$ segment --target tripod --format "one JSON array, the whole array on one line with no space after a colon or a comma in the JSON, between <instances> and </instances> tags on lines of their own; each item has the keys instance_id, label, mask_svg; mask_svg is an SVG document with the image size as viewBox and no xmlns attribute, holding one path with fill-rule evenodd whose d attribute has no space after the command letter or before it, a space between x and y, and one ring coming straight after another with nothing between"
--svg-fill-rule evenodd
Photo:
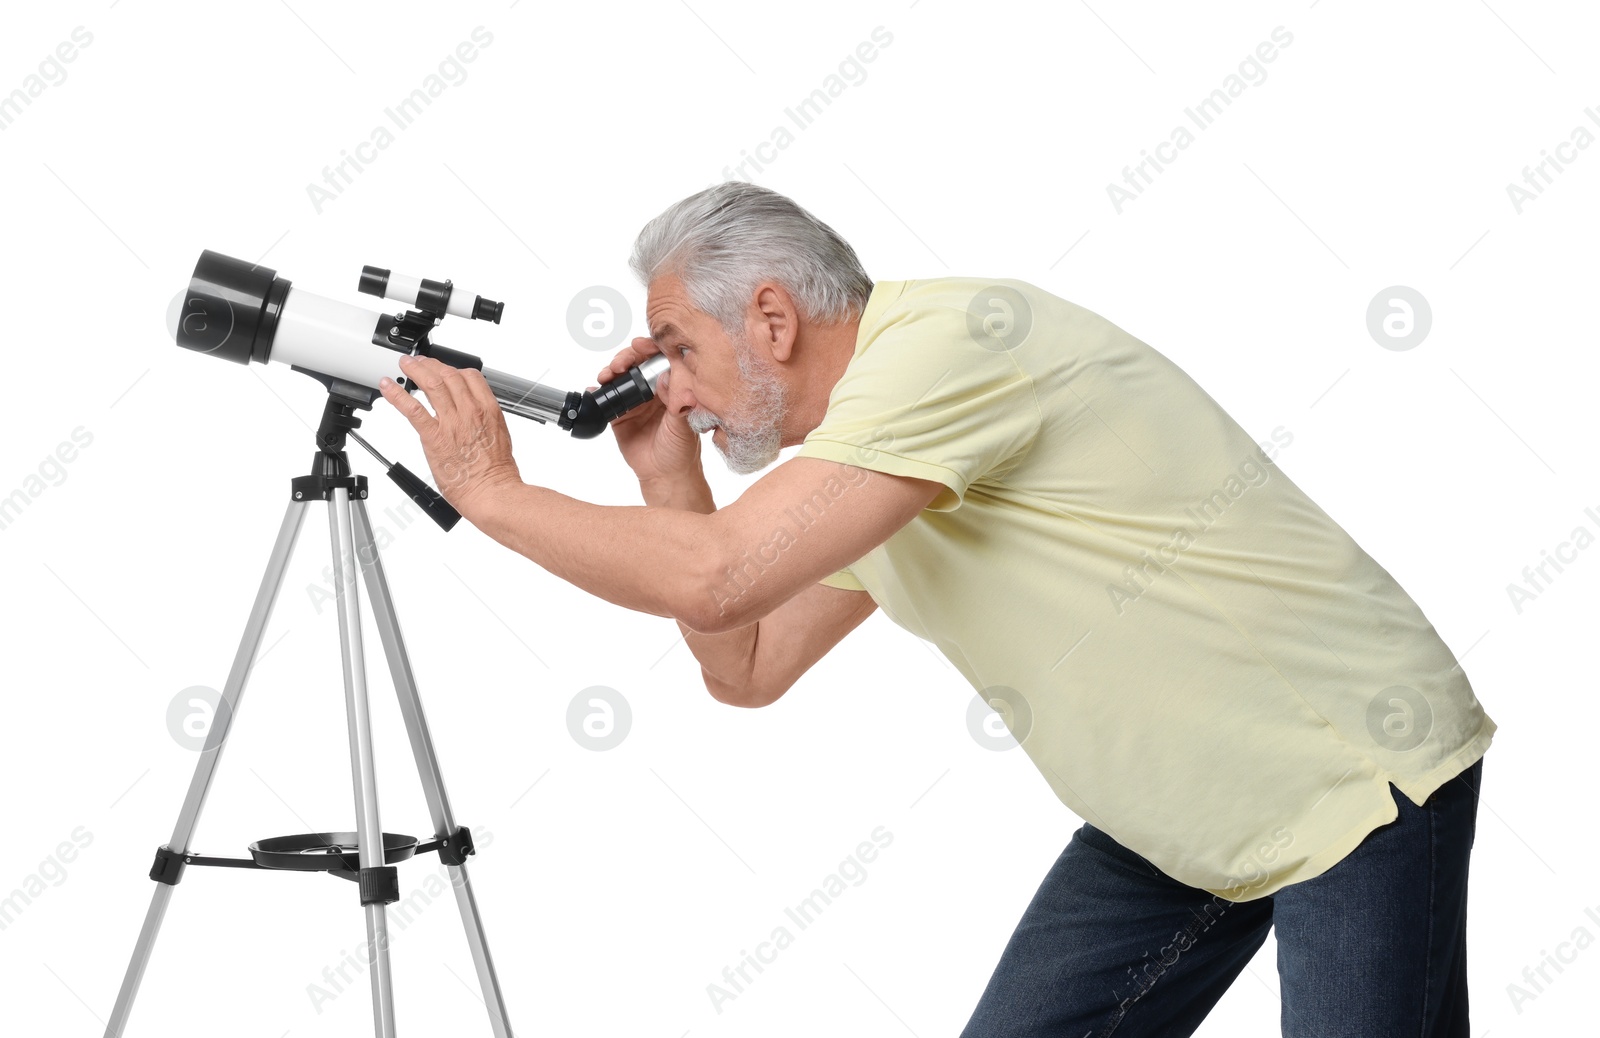
<instances>
[{"instance_id":1,"label":"tripod","mask_svg":"<svg viewBox=\"0 0 1600 1038\"><path fill-rule=\"evenodd\" d=\"M328 872L356 882L365 914L376 1038L393 1038L395 1031L386 907L399 899L398 870L390 863L435 850L447 866L495 1037L509 1038L511 1030L466 868L466 857L474 852L470 831L455 824L365 507L366 476L352 475L344 449L346 435L361 424L354 409L371 407L377 392L333 378L316 375L329 389L310 475L292 478L292 494L170 842L158 848L149 876L157 885L105 1033L106 1038L121 1036L174 889L187 865ZM264 839L250 844L251 858L218 858L194 854L189 848L231 723L234 718L310 501L327 500L333 569L337 574L337 599L356 820L355 833L322 833ZM359 561L430 812L435 839L419 844L414 837L382 832L379 820L356 570ZM460 516L427 485L396 464L389 473L446 530Z\"/></svg>"}]
</instances>

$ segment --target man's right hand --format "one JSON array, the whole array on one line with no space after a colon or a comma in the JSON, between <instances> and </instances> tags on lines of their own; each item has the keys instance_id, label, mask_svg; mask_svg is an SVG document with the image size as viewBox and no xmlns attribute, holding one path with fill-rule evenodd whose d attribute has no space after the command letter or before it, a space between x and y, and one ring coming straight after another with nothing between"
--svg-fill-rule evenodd
<instances>
[{"instance_id":1,"label":"man's right hand","mask_svg":"<svg viewBox=\"0 0 1600 1038\"><path fill-rule=\"evenodd\" d=\"M669 486L688 481L704 481L700 452L700 439L689 426L686 418L668 411L663 398L670 375L670 370L659 377L654 398L611 421L610 425L622 456L644 486ZM598 373L598 380L603 385L661 350L652 338L640 337L617 353L609 365Z\"/></svg>"}]
</instances>

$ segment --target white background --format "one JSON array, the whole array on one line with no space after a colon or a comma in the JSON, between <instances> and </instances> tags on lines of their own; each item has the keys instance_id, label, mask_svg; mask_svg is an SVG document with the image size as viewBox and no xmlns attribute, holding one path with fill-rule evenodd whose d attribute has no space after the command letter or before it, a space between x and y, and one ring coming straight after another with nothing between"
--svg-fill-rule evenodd
<instances>
[{"instance_id":1,"label":"white background","mask_svg":"<svg viewBox=\"0 0 1600 1038\"><path fill-rule=\"evenodd\" d=\"M501 327L452 320L438 337L500 368L568 389L588 385L605 359L568 334L567 305L587 286L615 286L633 303L628 331L643 333L642 298L624 263L639 226L674 200L733 174L746 153L771 159L741 174L789 194L851 240L875 279L968 275L1023 278L1104 315L1177 361L1258 439L1293 431L1277 463L1405 586L1459 657L1500 730L1487 764L1470 893L1474 1035L1560 1035L1593 1018L1600 969L1592 653L1600 551L1585 550L1518 612L1506 589L1582 528L1600 533L1600 486L1593 476L1594 242L1600 149L1587 148L1519 212L1506 191L1600 106L1592 11L1557 3L1271 4L818 3L780 8L707 0L652 5L161 3L38 4L9 12L0 41L0 96L21 87L80 25L93 39L0 133L6 382L0 492L28 498L0 533L4 604L6 814L0 892L36 885L0 933L6 1026L20 1033L97 1034L110 1011L150 895L151 851L168 838L196 759L168 733L168 706L184 688L223 685L295 475L307 470L323 389L285 367L233 366L172 346L162 316L205 247L268 265L307 291L380 308L354 290L363 263L455 282L508 303ZM621 610L558 580L464 524L450 534L385 517L400 494L353 444L352 461L372 478L371 507L457 817L480 831L473 876L513 1023L524 1035L956 1035L1039 880L1077 825L1019 750L989 751L967 732L971 688L932 649L876 614L771 708L746 712L711 701L672 622ZM329 1036L370 1030L366 977L318 1007L309 991L364 938L354 888L331 878L192 868L176 891L127 1032ZM312 600L328 555L321 505L312 507L193 849L233 856L261 836L354 827L334 611ZM393 932L397 1017L406 1033L489 1033L453 901L443 898ZM596 503L637 504L636 487L613 447L512 418L523 478ZM706 988L761 941L879 825L894 839L853 885L719 1013ZM1294 36L1260 78L1119 214L1106 192L1281 25ZM368 618L383 826L427 837L427 815ZM307 194L481 25L493 42L320 211ZM1270 941L1201 1028L1204 1035L1277 1033L1277 975ZM568 732L568 703L595 684L625 695L633 725L617 749L587 750ZM880 25L893 39L787 148L756 150ZM1368 303L1397 284L1429 300L1432 330L1415 349L1387 350L1367 331ZM363 428L382 450L425 473L412 430L381 400ZM707 451L719 502L746 486ZM649 563L651 546L597 540L593 550ZM1534 991L1522 973L1560 951L1569 960ZM93 440L59 468L47 460L80 426ZM432 858L400 867L407 894L436 871Z\"/></svg>"}]
</instances>

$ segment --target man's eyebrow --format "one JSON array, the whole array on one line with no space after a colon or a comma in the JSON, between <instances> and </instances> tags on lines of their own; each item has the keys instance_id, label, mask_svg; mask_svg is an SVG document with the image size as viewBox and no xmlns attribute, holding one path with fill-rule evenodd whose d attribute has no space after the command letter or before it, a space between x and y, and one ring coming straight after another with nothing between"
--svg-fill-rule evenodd
<instances>
[{"instance_id":1,"label":"man's eyebrow","mask_svg":"<svg viewBox=\"0 0 1600 1038\"><path fill-rule=\"evenodd\" d=\"M674 335L682 336L682 333L670 323L662 325L659 329L652 331L652 337L659 342L669 336Z\"/></svg>"}]
</instances>

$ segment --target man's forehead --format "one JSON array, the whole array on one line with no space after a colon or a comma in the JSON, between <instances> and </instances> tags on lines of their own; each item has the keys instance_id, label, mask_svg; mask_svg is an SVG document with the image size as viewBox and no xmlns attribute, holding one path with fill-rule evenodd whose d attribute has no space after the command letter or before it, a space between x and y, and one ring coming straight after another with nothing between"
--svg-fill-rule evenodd
<instances>
[{"instance_id":1,"label":"man's forehead","mask_svg":"<svg viewBox=\"0 0 1600 1038\"><path fill-rule=\"evenodd\" d=\"M681 320L682 307L674 301L660 300L652 300L647 303L646 319L652 337L658 340L672 334L683 335L677 322Z\"/></svg>"},{"instance_id":2,"label":"man's forehead","mask_svg":"<svg viewBox=\"0 0 1600 1038\"><path fill-rule=\"evenodd\" d=\"M646 314L652 337L658 339L673 334L683 335L676 322L681 322L684 315L691 313L680 282L675 275L664 275L651 281L647 289Z\"/></svg>"}]
</instances>

